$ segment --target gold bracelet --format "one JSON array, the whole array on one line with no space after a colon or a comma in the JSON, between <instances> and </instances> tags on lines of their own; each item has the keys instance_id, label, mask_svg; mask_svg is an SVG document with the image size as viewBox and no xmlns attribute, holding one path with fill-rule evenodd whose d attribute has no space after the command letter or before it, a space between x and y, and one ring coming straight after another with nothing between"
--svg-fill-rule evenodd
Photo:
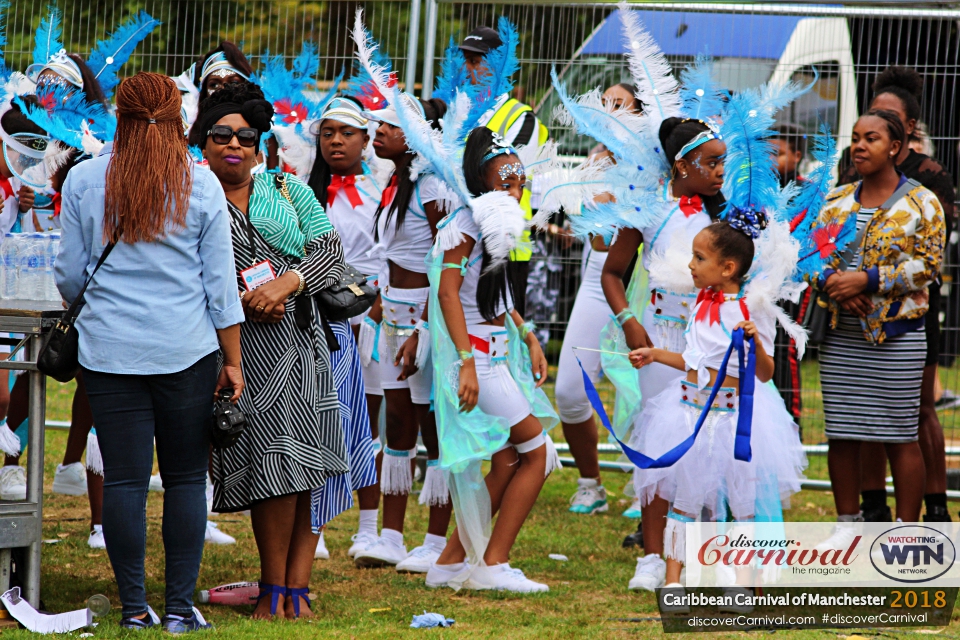
<instances>
[{"instance_id":1,"label":"gold bracelet","mask_svg":"<svg viewBox=\"0 0 960 640\"><path fill-rule=\"evenodd\" d=\"M302 273L294 269L289 272L296 274L299 280L299 284L297 289L295 293L294 292L294 297L298 296L302 293L305 286L305 278Z\"/></svg>"}]
</instances>

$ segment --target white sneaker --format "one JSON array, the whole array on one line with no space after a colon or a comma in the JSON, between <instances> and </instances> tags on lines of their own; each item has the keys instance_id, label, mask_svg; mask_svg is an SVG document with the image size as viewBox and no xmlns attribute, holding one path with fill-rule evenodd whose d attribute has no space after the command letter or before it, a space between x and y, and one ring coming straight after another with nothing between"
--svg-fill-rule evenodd
<instances>
[{"instance_id":1,"label":"white sneaker","mask_svg":"<svg viewBox=\"0 0 960 640\"><path fill-rule=\"evenodd\" d=\"M87 495L87 490L86 469L82 462L78 462L67 465L58 464L56 469L52 487L53 493L74 496Z\"/></svg>"},{"instance_id":2,"label":"white sneaker","mask_svg":"<svg viewBox=\"0 0 960 640\"><path fill-rule=\"evenodd\" d=\"M661 557L655 554L649 554L637 559L635 574L633 578L629 581L628 588L632 590L642 589L647 590L652 592L664 586L666 570L666 563Z\"/></svg>"},{"instance_id":3,"label":"white sneaker","mask_svg":"<svg viewBox=\"0 0 960 640\"><path fill-rule=\"evenodd\" d=\"M151 476L149 483L149 491L158 492L163 492L164 488L160 474L159 473Z\"/></svg>"},{"instance_id":4,"label":"white sneaker","mask_svg":"<svg viewBox=\"0 0 960 640\"><path fill-rule=\"evenodd\" d=\"M327 560L331 557L325 543L323 532L321 532L319 538L314 557L316 559L320 559Z\"/></svg>"},{"instance_id":5,"label":"white sneaker","mask_svg":"<svg viewBox=\"0 0 960 640\"><path fill-rule=\"evenodd\" d=\"M398 545L388 541L380 536L375 543L357 554L354 558L356 566L361 567L373 567L394 566L403 561L407 556L407 551L405 545Z\"/></svg>"},{"instance_id":6,"label":"white sneaker","mask_svg":"<svg viewBox=\"0 0 960 640\"><path fill-rule=\"evenodd\" d=\"M529 580L521 570L510 567L506 562L492 567L485 565L474 567L469 577L464 584L464 588L479 590L490 590L507 591L517 593L536 593L549 591L548 585Z\"/></svg>"},{"instance_id":7,"label":"white sneaker","mask_svg":"<svg viewBox=\"0 0 960 640\"><path fill-rule=\"evenodd\" d=\"M437 588L450 586L449 582L457 578L461 578L458 582L462 583L470 574L472 567L468 563L464 562L453 565L443 565L435 564L431 565L426 575L425 583L428 588Z\"/></svg>"},{"instance_id":8,"label":"white sneaker","mask_svg":"<svg viewBox=\"0 0 960 640\"><path fill-rule=\"evenodd\" d=\"M664 586L659 593L660 603L660 609L662 612L681 613L689 613L690 609L689 605L682 603L681 599L686 595L685 588L679 583L671 583Z\"/></svg>"},{"instance_id":9,"label":"white sneaker","mask_svg":"<svg viewBox=\"0 0 960 640\"><path fill-rule=\"evenodd\" d=\"M815 550L819 552L835 549L847 549L862 529L862 522L839 522L835 525L833 534L827 539L815 546ZM2 479L0 479L0 490L2 490Z\"/></svg>"},{"instance_id":10,"label":"white sneaker","mask_svg":"<svg viewBox=\"0 0 960 640\"><path fill-rule=\"evenodd\" d=\"M354 558L359 553L376 543L379 538L378 536L364 532L359 532L361 533L354 534L351 539L353 543L348 551L348 556Z\"/></svg>"},{"instance_id":11,"label":"white sneaker","mask_svg":"<svg viewBox=\"0 0 960 640\"><path fill-rule=\"evenodd\" d=\"M588 515L590 514L607 512L609 508L607 501L607 494L605 490L602 486L595 486L591 487L579 486L577 491L570 500L570 506L569 511L575 513Z\"/></svg>"},{"instance_id":12,"label":"white sneaker","mask_svg":"<svg viewBox=\"0 0 960 640\"><path fill-rule=\"evenodd\" d=\"M95 549L105 549L106 547L105 541L102 529L102 525L93 525L93 529L90 533L88 540L88 547Z\"/></svg>"},{"instance_id":13,"label":"white sneaker","mask_svg":"<svg viewBox=\"0 0 960 640\"><path fill-rule=\"evenodd\" d=\"M17 465L0 467L0 499L4 500L21 501L26 500L26 478L24 468Z\"/></svg>"},{"instance_id":14,"label":"white sneaker","mask_svg":"<svg viewBox=\"0 0 960 640\"><path fill-rule=\"evenodd\" d=\"M236 543L236 539L229 535L219 530L218 523L208 520L206 524L205 538L205 542L222 545L231 545Z\"/></svg>"},{"instance_id":15,"label":"white sneaker","mask_svg":"<svg viewBox=\"0 0 960 640\"><path fill-rule=\"evenodd\" d=\"M395 566L398 572L422 573L427 573L439 558L442 550L438 550L429 545L421 545L410 552L406 558Z\"/></svg>"}]
</instances>

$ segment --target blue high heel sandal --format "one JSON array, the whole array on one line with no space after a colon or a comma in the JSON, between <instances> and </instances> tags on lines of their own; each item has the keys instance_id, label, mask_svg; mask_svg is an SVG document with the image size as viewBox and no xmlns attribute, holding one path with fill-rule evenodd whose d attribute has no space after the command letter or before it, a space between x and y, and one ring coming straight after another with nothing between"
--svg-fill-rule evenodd
<instances>
[{"instance_id":1,"label":"blue high heel sandal","mask_svg":"<svg viewBox=\"0 0 960 640\"><path fill-rule=\"evenodd\" d=\"M309 592L309 588L288 588L286 588L285 596L293 598L294 617L299 619L300 611L300 601L301 597L306 602L308 609L312 609L312 605L311 601L307 595Z\"/></svg>"},{"instance_id":2,"label":"blue high heel sandal","mask_svg":"<svg viewBox=\"0 0 960 640\"><path fill-rule=\"evenodd\" d=\"M280 595L286 596L288 593L287 587L283 586L270 584L262 582L258 582L258 586L261 591L260 595L256 599L257 603L269 594L271 599L270 606L270 615L276 615L278 604L278 599Z\"/></svg>"}]
</instances>

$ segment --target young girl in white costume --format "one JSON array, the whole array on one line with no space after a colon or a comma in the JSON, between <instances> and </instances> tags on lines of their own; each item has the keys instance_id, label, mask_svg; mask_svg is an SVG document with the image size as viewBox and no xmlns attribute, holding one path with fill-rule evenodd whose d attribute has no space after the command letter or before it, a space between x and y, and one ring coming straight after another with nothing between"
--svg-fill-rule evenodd
<instances>
[{"instance_id":1,"label":"young girl in white costume","mask_svg":"<svg viewBox=\"0 0 960 640\"><path fill-rule=\"evenodd\" d=\"M375 253L382 261L379 277L382 318L372 317L373 322L382 322L379 344L379 365L386 409L386 443L379 477L384 506L380 538L354 555L355 564L362 567L395 566L398 571L426 572L442 551L452 510L446 485L435 461L439 458L435 421L430 407L433 378L429 350L428 280L426 258L433 244L437 224L444 215L439 203L439 179L429 174L411 174L411 164L414 160L397 116L400 101L437 127L446 107L441 100L422 101L409 94L394 93L396 82L386 60L376 55L377 46L363 26L362 13L358 11L353 35L357 48L357 57L379 94L388 100L388 106L369 113L370 118L380 123L373 144L378 157L394 162L395 169L384 191L376 216ZM416 457L418 432L428 451L428 467L420 500L430 506L430 518L423 544L408 553L403 539L404 517L413 482L411 460Z\"/></svg>"}]
</instances>

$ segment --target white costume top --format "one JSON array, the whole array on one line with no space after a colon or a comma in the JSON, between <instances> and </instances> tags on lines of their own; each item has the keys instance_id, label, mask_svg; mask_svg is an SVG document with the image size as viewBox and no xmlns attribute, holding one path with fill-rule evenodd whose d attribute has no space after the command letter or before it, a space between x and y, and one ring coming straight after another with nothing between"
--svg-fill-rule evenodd
<instances>
[{"instance_id":1,"label":"white costume top","mask_svg":"<svg viewBox=\"0 0 960 640\"><path fill-rule=\"evenodd\" d=\"M3 207L0 211L0 233L17 232L31 233L40 232L46 232L60 229L59 217L55 215L55 210L52 205L44 208L31 209L21 213L19 209L19 201L17 196L23 183L14 175L8 181L13 193L13 197L6 197L3 202ZM44 198L49 199L50 195L36 194L37 204ZM18 230L17 223L19 218L20 225Z\"/></svg>"},{"instance_id":2,"label":"white costume top","mask_svg":"<svg viewBox=\"0 0 960 640\"><path fill-rule=\"evenodd\" d=\"M425 205L439 198L440 179L432 174L423 174L416 182L403 223L399 229L396 228L396 213L387 220L386 209L381 213L378 225L379 242L373 249L371 257L378 258L383 261L389 261L407 270L418 273L427 273L428 269L425 260L434 243L433 236L425 211Z\"/></svg>"},{"instance_id":3,"label":"white costume top","mask_svg":"<svg viewBox=\"0 0 960 640\"><path fill-rule=\"evenodd\" d=\"M480 312L476 297L478 284L482 269L482 247L479 228L468 211L460 211L457 221L461 232L476 241L467 262L467 270L459 292L460 299L467 325L470 326L487 322ZM498 300L495 309L495 318L513 309L514 303L508 287L507 292L507 304L505 306L502 298ZM506 279L505 268L502 275Z\"/></svg>"},{"instance_id":4,"label":"white costume top","mask_svg":"<svg viewBox=\"0 0 960 640\"><path fill-rule=\"evenodd\" d=\"M323 203L327 216L339 234L343 248L345 261L366 275L377 275L380 270L380 261L371 254L375 244L374 237L374 217L383 192L364 163L364 173L356 176L356 189L363 202L356 207L352 206L345 190L341 188L337 193L332 205L325 199Z\"/></svg>"},{"instance_id":5,"label":"white costume top","mask_svg":"<svg viewBox=\"0 0 960 640\"><path fill-rule=\"evenodd\" d=\"M642 259L644 268L650 272L652 258L654 250L662 250L667 243L683 242L687 252L692 256L692 243L695 236L702 230L712 223L710 216L705 207L701 211L688 216L685 212L680 210L679 203L674 201L665 219L653 225L639 229L643 237L643 246ZM668 184L664 189L664 199L667 200L667 194Z\"/></svg>"},{"instance_id":6,"label":"white costume top","mask_svg":"<svg viewBox=\"0 0 960 640\"><path fill-rule=\"evenodd\" d=\"M737 324L745 320L752 320L758 328L759 339L767 355L772 357L774 352L774 338L776 333L775 318L760 314L752 314L749 310L747 298L740 298L735 294L727 294L724 303L720 304L719 322L710 322L711 313L707 313L705 318L697 320L697 312L709 301L702 301L697 304L685 332L686 346L683 356L687 371L694 370L698 372L697 384L701 389L709 386L710 378L709 369L719 371L724 356L732 340L732 331ZM739 378L739 366L735 350L731 355L727 365L726 375Z\"/></svg>"}]
</instances>

